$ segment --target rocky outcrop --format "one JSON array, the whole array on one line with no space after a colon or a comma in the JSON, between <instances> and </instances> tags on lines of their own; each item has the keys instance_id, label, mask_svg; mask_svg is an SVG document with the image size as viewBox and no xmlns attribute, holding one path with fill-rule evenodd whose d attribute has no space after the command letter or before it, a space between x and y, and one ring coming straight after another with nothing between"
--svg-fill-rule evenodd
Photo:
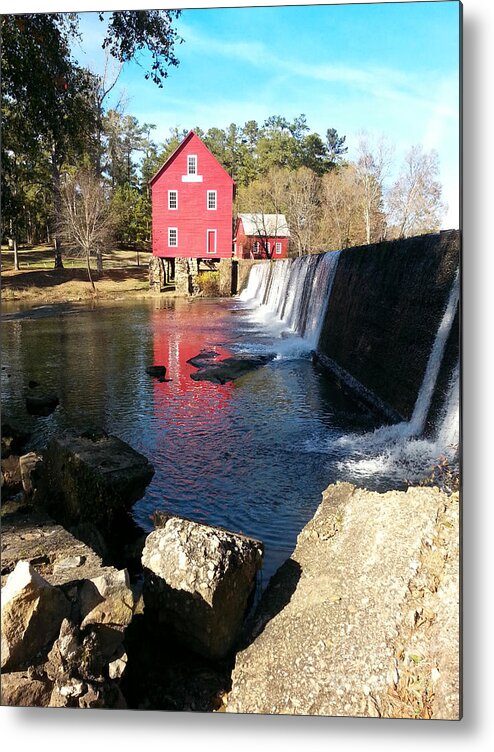
<instances>
[{"instance_id":1,"label":"rocky outcrop","mask_svg":"<svg viewBox=\"0 0 494 752\"><path fill-rule=\"evenodd\" d=\"M223 384L237 379L244 375L265 365L270 361L274 359L275 355L261 355L240 354L210 363L203 363L197 372L191 374L191 378L196 381L209 381L216 384Z\"/></svg>"},{"instance_id":2,"label":"rocky outcrop","mask_svg":"<svg viewBox=\"0 0 494 752\"><path fill-rule=\"evenodd\" d=\"M309 714L307 715L459 718L458 503L458 495L448 496L433 488L411 488L406 492L371 493L343 482L327 488L318 511L299 536L294 553L271 580L258 609L243 650L237 654L226 712Z\"/></svg>"},{"instance_id":3,"label":"rocky outcrop","mask_svg":"<svg viewBox=\"0 0 494 752\"><path fill-rule=\"evenodd\" d=\"M119 513L129 509L143 494L154 473L154 469L147 459L118 438L99 431L78 435L70 431L50 442L44 456L44 467L36 495L36 502L43 505L57 521L67 526L75 525L84 522L93 523L103 534L114 533L112 527Z\"/></svg>"},{"instance_id":4,"label":"rocky outcrop","mask_svg":"<svg viewBox=\"0 0 494 752\"><path fill-rule=\"evenodd\" d=\"M243 621L249 598L255 586L256 574L262 563L263 545L258 541L223 529L201 524L182 517L161 517L162 525L148 536L142 558L144 569L144 596L145 608L157 613L159 621L170 628L179 640L194 651L211 658L222 658L232 650Z\"/></svg>"}]
</instances>

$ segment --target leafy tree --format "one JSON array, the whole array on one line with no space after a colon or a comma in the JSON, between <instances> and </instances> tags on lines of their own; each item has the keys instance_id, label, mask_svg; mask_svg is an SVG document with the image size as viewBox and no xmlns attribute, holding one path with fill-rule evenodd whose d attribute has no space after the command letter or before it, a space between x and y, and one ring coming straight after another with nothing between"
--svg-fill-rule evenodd
<instances>
[{"instance_id":1,"label":"leafy tree","mask_svg":"<svg viewBox=\"0 0 494 752\"><path fill-rule=\"evenodd\" d=\"M329 128L326 132L327 155L332 167L342 163L345 154L348 152L348 147L344 146L346 140L345 136L340 137L335 128Z\"/></svg>"},{"instance_id":2,"label":"leafy tree","mask_svg":"<svg viewBox=\"0 0 494 752\"><path fill-rule=\"evenodd\" d=\"M177 33L173 26L173 22L180 16L181 10L143 10L138 11L116 11L108 14L99 13L100 21L107 20L107 32L102 46L109 51L114 58L124 63L133 59L140 64L139 53L146 49L151 53L152 61L151 68L145 69L145 78L150 79L161 88L164 80L168 75L168 68L178 66L179 62L175 54L174 47L176 43L180 44L184 41Z\"/></svg>"}]
</instances>

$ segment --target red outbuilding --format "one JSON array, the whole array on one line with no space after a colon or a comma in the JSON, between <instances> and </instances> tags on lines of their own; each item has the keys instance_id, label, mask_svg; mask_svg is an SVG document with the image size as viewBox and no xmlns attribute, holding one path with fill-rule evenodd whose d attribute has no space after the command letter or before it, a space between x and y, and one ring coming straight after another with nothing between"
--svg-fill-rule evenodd
<instances>
[{"instance_id":1,"label":"red outbuilding","mask_svg":"<svg viewBox=\"0 0 494 752\"><path fill-rule=\"evenodd\" d=\"M234 258L271 258L275 259L287 257L290 233L285 216L281 214L272 214L256 213L250 214L240 213L237 218L234 242Z\"/></svg>"},{"instance_id":2,"label":"red outbuilding","mask_svg":"<svg viewBox=\"0 0 494 752\"><path fill-rule=\"evenodd\" d=\"M232 178L195 133L191 131L150 181L152 196L152 254L162 258L191 258L216 259L232 257L232 209L235 185Z\"/></svg>"}]
</instances>

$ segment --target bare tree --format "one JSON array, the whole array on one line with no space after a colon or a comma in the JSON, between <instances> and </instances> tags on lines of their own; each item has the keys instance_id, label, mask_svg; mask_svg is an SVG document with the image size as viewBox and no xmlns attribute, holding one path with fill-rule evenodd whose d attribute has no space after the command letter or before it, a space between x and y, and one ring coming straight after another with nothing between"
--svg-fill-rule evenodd
<instances>
[{"instance_id":1,"label":"bare tree","mask_svg":"<svg viewBox=\"0 0 494 752\"><path fill-rule=\"evenodd\" d=\"M298 255L314 252L314 246L320 211L320 179L313 171L306 167L301 167L295 171L291 171L288 176L286 195L285 199L287 220L291 235L295 243Z\"/></svg>"},{"instance_id":2,"label":"bare tree","mask_svg":"<svg viewBox=\"0 0 494 752\"><path fill-rule=\"evenodd\" d=\"M73 254L85 258L88 275L95 296L96 288L91 272L91 256L96 255L109 245L112 239L114 228L113 220L110 212L108 196L102 183L91 169L84 168L65 177L61 193L61 208L59 228L59 232L67 247Z\"/></svg>"},{"instance_id":3,"label":"bare tree","mask_svg":"<svg viewBox=\"0 0 494 752\"><path fill-rule=\"evenodd\" d=\"M322 208L318 247L322 250L337 250L352 246L364 244L366 240L366 227L363 214L364 197L362 193L362 187L358 179L356 164L350 163L323 176L322 181L321 204Z\"/></svg>"},{"instance_id":4,"label":"bare tree","mask_svg":"<svg viewBox=\"0 0 494 752\"><path fill-rule=\"evenodd\" d=\"M415 145L408 152L402 169L388 196L388 211L389 221L398 237L404 237L437 231L440 227L441 219L445 212L446 207L442 200L442 185L437 179L439 172L439 162L437 153L433 150L426 153L421 145Z\"/></svg>"},{"instance_id":5,"label":"bare tree","mask_svg":"<svg viewBox=\"0 0 494 752\"><path fill-rule=\"evenodd\" d=\"M362 193L362 208L366 231L366 243L376 242L384 237L385 231L385 225L383 207L383 198L384 184L391 161L393 148L383 136L373 141L364 131L360 136L358 147L358 158L356 163L357 175Z\"/></svg>"}]
</instances>

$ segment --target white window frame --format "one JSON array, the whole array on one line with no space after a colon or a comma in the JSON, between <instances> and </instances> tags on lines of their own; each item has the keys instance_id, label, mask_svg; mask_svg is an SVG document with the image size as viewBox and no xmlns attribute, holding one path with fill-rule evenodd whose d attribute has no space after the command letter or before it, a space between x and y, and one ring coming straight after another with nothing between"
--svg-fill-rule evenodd
<instances>
[{"instance_id":1,"label":"white window frame","mask_svg":"<svg viewBox=\"0 0 494 752\"><path fill-rule=\"evenodd\" d=\"M176 227L169 227L168 230L168 247L170 248L174 248L178 247L178 228ZM175 231L175 243L171 243L171 233Z\"/></svg>"},{"instance_id":2,"label":"white window frame","mask_svg":"<svg viewBox=\"0 0 494 752\"><path fill-rule=\"evenodd\" d=\"M217 229L213 228L211 228L206 230L206 253L209 255L216 255L217 253ZM209 233L214 233L214 251L210 251L209 248Z\"/></svg>"},{"instance_id":3,"label":"white window frame","mask_svg":"<svg viewBox=\"0 0 494 752\"><path fill-rule=\"evenodd\" d=\"M178 190L174 189L170 189L172 190L168 190L168 209L172 211L178 210ZM175 197L175 207L171 206L171 199L173 193Z\"/></svg>"},{"instance_id":4,"label":"white window frame","mask_svg":"<svg viewBox=\"0 0 494 752\"><path fill-rule=\"evenodd\" d=\"M258 241L254 241L253 250L254 254L258 254L260 251L260 242Z\"/></svg>"},{"instance_id":5,"label":"white window frame","mask_svg":"<svg viewBox=\"0 0 494 752\"><path fill-rule=\"evenodd\" d=\"M198 175L198 162L197 155L195 154L188 154L187 157L187 175L191 175L195 176ZM191 167L191 165L190 160L194 160L193 165L194 163L194 169L192 172Z\"/></svg>"},{"instance_id":6,"label":"white window frame","mask_svg":"<svg viewBox=\"0 0 494 752\"><path fill-rule=\"evenodd\" d=\"M270 255L271 247L271 243L270 241L266 241L266 251L269 258Z\"/></svg>"},{"instance_id":7,"label":"white window frame","mask_svg":"<svg viewBox=\"0 0 494 752\"><path fill-rule=\"evenodd\" d=\"M206 202L207 210L210 211L216 211L217 209L217 190L207 190L206 198ZM214 196L214 206L210 206L210 197L211 197Z\"/></svg>"},{"instance_id":8,"label":"white window frame","mask_svg":"<svg viewBox=\"0 0 494 752\"><path fill-rule=\"evenodd\" d=\"M282 243L278 241L275 245L275 253L277 254L281 254L282 252Z\"/></svg>"}]
</instances>

